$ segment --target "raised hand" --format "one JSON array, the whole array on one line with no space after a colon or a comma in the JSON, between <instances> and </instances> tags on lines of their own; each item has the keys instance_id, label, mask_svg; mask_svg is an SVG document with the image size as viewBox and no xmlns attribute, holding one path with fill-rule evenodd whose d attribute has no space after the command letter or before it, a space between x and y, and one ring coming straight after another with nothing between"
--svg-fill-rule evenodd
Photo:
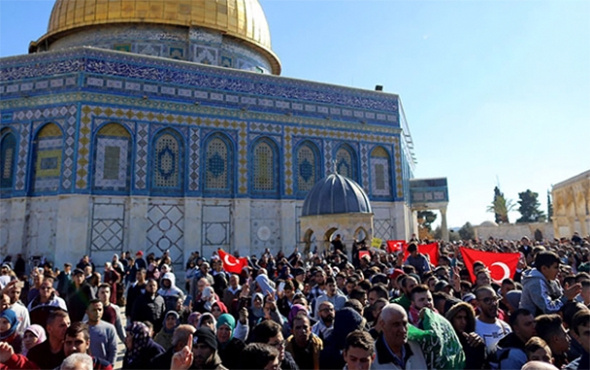
<instances>
[{"instance_id":1,"label":"raised hand","mask_svg":"<svg viewBox=\"0 0 590 370\"><path fill-rule=\"evenodd\" d=\"M9 344L5 342L0 342L0 363L3 363L10 359L10 357L14 354L14 350L12 346Z\"/></svg>"},{"instance_id":2,"label":"raised hand","mask_svg":"<svg viewBox=\"0 0 590 370\"><path fill-rule=\"evenodd\" d=\"M183 370L188 369L192 365L193 359L193 354L192 350L193 342L193 336L191 333L188 338L188 342L186 346L185 346L179 351L174 353L171 361L170 370Z\"/></svg>"}]
</instances>

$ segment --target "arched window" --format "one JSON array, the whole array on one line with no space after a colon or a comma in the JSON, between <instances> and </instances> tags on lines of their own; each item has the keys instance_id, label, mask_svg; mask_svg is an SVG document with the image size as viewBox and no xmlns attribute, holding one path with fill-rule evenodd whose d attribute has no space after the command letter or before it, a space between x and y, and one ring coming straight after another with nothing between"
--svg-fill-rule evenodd
<instances>
[{"instance_id":1,"label":"arched window","mask_svg":"<svg viewBox=\"0 0 590 370\"><path fill-rule=\"evenodd\" d=\"M12 189L14 181L14 164L17 151L16 148L16 137L11 131L7 129L0 136L0 188L4 190L8 190Z\"/></svg>"},{"instance_id":2,"label":"arched window","mask_svg":"<svg viewBox=\"0 0 590 370\"><path fill-rule=\"evenodd\" d=\"M278 178L279 178L278 150L276 144L270 139L265 138L259 140L254 143L252 153L251 189L254 194L275 195L279 194Z\"/></svg>"},{"instance_id":3,"label":"arched window","mask_svg":"<svg viewBox=\"0 0 590 370\"><path fill-rule=\"evenodd\" d=\"M152 187L154 191L175 192L182 191L183 180L183 174L184 152L182 143L175 132L171 130L166 130L156 136L154 140L152 158L153 165L152 180Z\"/></svg>"},{"instance_id":4,"label":"arched window","mask_svg":"<svg viewBox=\"0 0 590 370\"><path fill-rule=\"evenodd\" d=\"M129 133L122 125L114 123L109 123L100 128L95 137L95 141L94 184L93 189L114 192L128 192L130 188L131 154L131 137Z\"/></svg>"},{"instance_id":5,"label":"arched window","mask_svg":"<svg viewBox=\"0 0 590 370\"><path fill-rule=\"evenodd\" d=\"M370 161L371 179L371 192L373 196L382 197L387 197L391 196L390 163L389 155L385 149L381 147L376 147L371 153Z\"/></svg>"},{"instance_id":6,"label":"arched window","mask_svg":"<svg viewBox=\"0 0 590 370\"><path fill-rule=\"evenodd\" d=\"M33 194L46 193L53 193L58 191L60 182L61 171L63 151L63 135L61 130L55 123L49 123L42 128L38 133L33 143L33 151L31 191Z\"/></svg>"},{"instance_id":7,"label":"arched window","mask_svg":"<svg viewBox=\"0 0 590 370\"><path fill-rule=\"evenodd\" d=\"M232 193L233 185L233 148L230 141L225 135L215 134L210 137L205 145L204 168L205 173L203 177L204 179L204 191L208 193L219 194L228 194Z\"/></svg>"},{"instance_id":8,"label":"arched window","mask_svg":"<svg viewBox=\"0 0 590 370\"><path fill-rule=\"evenodd\" d=\"M297 192L298 196L304 196L309 191L310 191L315 184L320 178L320 167L318 163L319 157L319 152L314 144L310 142L305 142L298 147L296 154L295 168Z\"/></svg>"},{"instance_id":9,"label":"arched window","mask_svg":"<svg viewBox=\"0 0 590 370\"><path fill-rule=\"evenodd\" d=\"M342 145L337 151L335 156L336 160L336 172L341 175L349 178L355 181L358 181L357 174L357 161L356 154L350 146L346 145Z\"/></svg>"}]
</instances>

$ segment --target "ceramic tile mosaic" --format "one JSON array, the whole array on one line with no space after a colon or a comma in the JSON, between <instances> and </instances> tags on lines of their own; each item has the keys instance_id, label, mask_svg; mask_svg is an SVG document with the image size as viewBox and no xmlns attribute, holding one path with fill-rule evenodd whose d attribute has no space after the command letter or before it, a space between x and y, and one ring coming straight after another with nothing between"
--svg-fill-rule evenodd
<instances>
[{"instance_id":1,"label":"ceramic tile mosaic","mask_svg":"<svg viewBox=\"0 0 590 370\"><path fill-rule=\"evenodd\" d=\"M175 189L180 187L180 177L181 161L180 146L176 138L170 134L163 134L157 138L155 145L153 156L154 163L153 172L154 186L158 188L171 188Z\"/></svg>"},{"instance_id":2,"label":"ceramic tile mosaic","mask_svg":"<svg viewBox=\"0 0 590 370\"><path fill-rule=\"evenodd\" d=\"M144 123L138 123L137 126L136 145L135 168L135 187L138 189L145 189L147 185L147 177L148 155L148 140L149 125Z\"/></svg>"},{"instance_id":3,"label":"ceramic tile mosaic","mask_svg":"<svg viewBox=\"0 0 590 370\"><path fill-rule=\"evenodd\" d=\"M127 188L129 172L129 166L128 161L130 146L129 138L102 137L97 137L96 160L94 166L95 170L94 177L94 186L100 188L105 188L117 191L125 190Z\"/></svg>"},{"instance_id":4,"label":"ceramic tile mosaic","mask_svg":"<svg viewBox=\"0 0 590 370\"><path fill-rule=\"evenodd\" d=\"M16 138L14 133L8 132L2 136L0 143L0 152L1 154L0 159L1 163L0 165L1 169L0 174L0 187L4 189L12 189L14 181L14 174L15 170L14 165L15 154L17 149L16 144Z\"/></svg>"},{"instance_id":5,"label":"ceramic tile mosaic","mask_svg":"<svg viewBox=\"0 0 590 370\"><path fill-rule=\"evenodd\" d=\"M368 144L364 143L361 143L360 146L361 169L361 177L363 190L367 192L370 187L369 169L368 152Z\"/></svg>"},{"instance_id":6,"label":"ceramic tile mosaic","mask_svg":"<svg viewBox=\"0 0 590 370\"><path fill-rule=\"evenodd\" d=\"M267 192L278 192L278 178L279 174L277 162L278 160L274 143L267 142L266 140L261 140L254 146L252 155L253 167L252 190L255 192L269 193Z\"/></svg>"},{"instance_id":7,"label":"ceramic tile mosaic","mask_svg":"<svg viewBox=\"0 0 590 370\"><path fill-rule=\"evenodd\" d=\"M299 147L296 159L297 157L297 192L308 192L319 179L316 176L317 171L315 151L311 148L310 144L304 144Z\"/></svg>"},{"instance_id":8,"label":"ceramic tile mosaic","mask_svg":"<svg viewBox=\"0 0 590 370\"><path fill-rule=\"evenodd\" d=\"M29 143L30 125L26 124L20 124L20 136L18 154L16 173L15 180L15 190L20 191L24 190L25 184L25 178L27 171L27 161L29 150Z\"/></svg>"},{"instance_id":9,"label":"ceramic tile mosaic","mask_svg":"<svg viewBox=\"0 0 590 370\"><path fill-rule=\"evenodd\" d=\"M371 163L371 194L374 196L391 196L390 175L390 169L389 162L388 158L378 157L372 155L370 159Z\"/></svg>"},{"instance_id":10,"label":"ceramic tile mosaic","mask_svg":"<svg viewBox=\"0 0 590 370\"><path fill-rule=\"evenodd\" d=\"M189 130L189 190L194 191L198 190L199 186L199 179L200 143L200 129L192 127Z\"/></svg>"},{"instance_id":11,"label":"ceramic tile mosaic","mask_svg":"<svg viewBox=\"0 0 590 370\"><path fill-rule=\"evenodd\" d=\"M205 159L205 190L216 191L230 191L230 179L231 175L228 172L229 168L229 159L232 157L231 150L226 142L220 138L215 137L206 144Z\"/></svg>"},{"instance_id":12,"label":"ceramic tile mosaic","mask_svg":"<svg viewBox=\"0 0 590 370\"><path fill-rule=\"evenodd\" d=\"M403 184L402 165L403 167L401 156L401 151L399 139L398 137L394 137L394 147L395 169L395 177L396 189L397 197L401 199L404 195L403 190Z\"/></svg>"},{"instance_id":13,"label":"ceramic tile mosaic","mask_svg":"<svg viewBox=\"0 0 590 370\"><path fill-rule=\"evenodd\" d=\"M61 131L56 124L51 123L46 125L38 132L33 151L33 159L34 167L32 171L32 187L34 192L38 194L45 192L56 192L59 188L63 150L63 135L61 135Z\"/></svg>"}]
</instances>

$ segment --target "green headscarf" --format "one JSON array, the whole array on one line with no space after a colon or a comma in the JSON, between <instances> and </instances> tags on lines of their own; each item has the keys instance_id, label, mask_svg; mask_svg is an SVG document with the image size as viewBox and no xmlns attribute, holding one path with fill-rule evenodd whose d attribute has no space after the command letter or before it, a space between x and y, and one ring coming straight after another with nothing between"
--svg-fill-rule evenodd
<instances>
[{"instance_id":1,"label":"green headscarf","mask_svg":"<svg viewBox=\"0 0 590 370\"><path fill-rule=\"evenodd\" d=\"M227 325L230 329L231 334L230 335L230 341L233 337L234 331L236 324L235 318L232 315L228 314L221 314L217 320L217 323L216 328L218 329L223 325Z\"/></svg>"}]
</instances>

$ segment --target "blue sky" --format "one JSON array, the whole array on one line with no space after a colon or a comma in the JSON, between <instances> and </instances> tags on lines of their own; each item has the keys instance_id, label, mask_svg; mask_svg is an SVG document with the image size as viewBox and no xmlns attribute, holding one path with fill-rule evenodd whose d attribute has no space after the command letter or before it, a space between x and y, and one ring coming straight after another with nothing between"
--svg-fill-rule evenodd
<instances>
[{"instance_id":1,"label":"blue sky","mask_svg":"<svg viewBox=\"0 0 590 370\"><path fill-rule=\"evenodd\" d=\"M590 169L590 1L474 0L453 1L337 0L261 0L271 31L273 49L282 61L283 76L373 90L376 84L384 85L384 92L400 95L415 145L417 158L416 177L448 177L450 201L448 211L449 226L460 226L468 221L476 225L494 216L485 210L493 199L493 189L498 183L508 199L518 200L518 193L530 189L538 193L544 210L546 203L546 192L552 185ZM0 0L0 57L27 53L29 42L45 33L53 0ZM519 217L518 212L513 212L511 222Z\"/></svg>"}]
</instances>

